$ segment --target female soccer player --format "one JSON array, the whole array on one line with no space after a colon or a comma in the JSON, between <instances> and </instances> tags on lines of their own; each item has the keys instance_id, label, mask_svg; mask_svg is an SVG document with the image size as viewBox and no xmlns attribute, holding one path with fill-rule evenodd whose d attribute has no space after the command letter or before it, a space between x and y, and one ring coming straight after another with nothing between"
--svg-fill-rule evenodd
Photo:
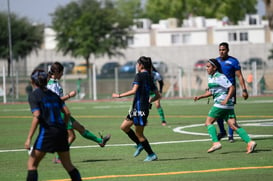
<instances>
[{"instance_id":1,"label":"female soccer player","mask_svg":"<svg viewBox=\"0 0 273 181\"><path fill-rule=\"evenodd\" d=\"M88 130L86 130L84 126L79 123L75 118L71 116L68 122L67 131L68 129L68 139L69 145L71 145L75 139L75 134L74 129L75 129L85 138L93 141L99 144L99 146L104 147L107 142L110 138L111 136L110 134L104 137L98 138L100 137L95 136L93 133ZM48 74L49 78L48 85L47 83L47 88L54 92L61 97L62 100L65 101L72 97L76 96L76 91L72 91L67 94L68 95L63 95L63 90L59 82L63 74L63 72L64 68L62 64L58 62L56 62L52 64ZM53 162L58 163L59 162L58 158L55 158Z\"/></svg>"},{"instance_id":2,"label":"female soccer player","mask_svg":"<svg viewBox=\"0 0 273 181\"><path fill-rule=\"evenodd\" d=\"M156 86L158 81L159 87L159 93L162 94L164 84L163 79L161 75L156 69L152 64L152 73L154 81L154 83ZM154 102L157 110L160 117L162 126L166 126L167 124L166 120L165 119L164 111L161 105L160 100L161 99L159 99ZM153 95L154 94L150 95L153 96Z\"/></svg>"},{"instance_id":3,"label":"female soccer player","mask_svg":"<svg viewBox=\"0 0 273 181\"><path fill-rule=\"evenodd\" d=\"M135 157L139 155L144 148L148 155L144 161L153 161L158 159L156 154L153 151L147 139L144 135L144 127L146 126L149 113L149 108L151 103L156 100L160 98L160 95L158 91L153 82L153 79L151 74L152 66L151 58L142 56L138 60L136 66L138 71L132 84L132 89L126 92L120 94L114 93L112 95L113 98L119 98L128 96L135 95L133 101L132 108L126 118L121 125L121 129L128 135L131 140L137 144L137 149L134 155ZM150 92L154 92L155 96L150 99ZM130 128L133 124L135 127L135 132Z\"/></svg>"},{"instance_id":4,"label":"female soccer player","mask_svg":"<svg viewBox=\"0 0 273 181\"><path fill-rule=\"evenodd\" d=\"M33 71L31 75L31 79L34 90L29 96L29 103L33 117L31 126L28 135L27 139L25 142L25 148L29 150L30 148L32 138L36 130L38 125L40 126L39 130L40 130L29 157L28 162L28 166L27 181L38 181L38 174L37 169L40 162L43 158L47 152L54 153L52 152L57 152L60 158L61 162L63 166L69 174L73 181L80 181L81 177L79 171L72 165L70 157L68 141L67 136L66 124L69 118L70 113L67 107L63 101L54 93L46 88L47 82L47 74L42 70L37 69ZM61 110L64 114L64 120L61 115Z\"/></svg>"},{"instance_id":5,"label":"female soccer player","mask_svg":"<svg viewBox=\"0 0 273 181\"><path fill-rule=\"evenodd\" d=\"M214 101L214 105L210 110L207 117L205 124L208 130L208 132L213 142L213 146L206 152L210 153L222 148L222 146L217 137L216 129L213 123L218 119L224 119L228 124L247 144L247 154L252 153L257 145L255 141L251 141L251 139L243 128L239 127L236 121L236 116L234 110L234 104L231 98L234 92L235 88L232 84L222 72L220 63L215 59L209 59L206 65L206 69L208 74L209 74L208 83L209 90L204 94L199 96L194 97L195 102L200 99L210 97L208 96L213 96Z\"/></svg>"}]
</instances>

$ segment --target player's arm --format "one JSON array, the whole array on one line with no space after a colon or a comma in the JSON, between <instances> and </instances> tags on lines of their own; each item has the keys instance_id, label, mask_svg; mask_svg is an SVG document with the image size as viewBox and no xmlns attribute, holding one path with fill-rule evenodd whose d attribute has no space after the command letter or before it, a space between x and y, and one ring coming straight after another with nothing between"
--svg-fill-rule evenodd
<instances>
[{"instance_id":1,"label":"player's arm","mask_svg":"<svg viewBox=\"0 0 273 181\"><path fill-rule=\"evenodd\" d=\"M71 98L72 96L73 98L76 94L76 91L72 91L67 94L61 97L61 100L65 101Z\"/></svg>"},{"instance_id":2,"label":"player's arm","mask_svg":"<svg viewBox=\"0 0 273 181\"><path fill-rule=\"evenodd\" d=\"M113 93L112 96L114 98L119 98L128 96L133 95L135 94L139 86L138 84L134 84L131 90L128 91L123 93L117 94L118 93Z\"/></svg>"},{"instance_id":3,"label":"player's arm","mask_svg":"<svg viewBox=\"0 0 273 181\"><path fill-rule=\"evenodd\" d=\"M242 95L244 99L247 99L248 98L248 94L244 78L242 74L241 70L236 70L235 73L239 81L240 85L242 89L242 93L243 91Z\"/></svg>"},{"instance_id":4,"label":"player's arm","mask_svg":"<svg viewBox=\"0 0 273 181\"><path fill-rule=\"evenodd\" d=\"M30 149L31 140L37 128L39 121L38 116L40 115L40 111L38 110L37 110L33 112L33 117L30 129L28 135L27 139L25 143L25 147L26 149Z\"/></svg>"},{"instance_id":5,"label":"player's arm","mask_svg":"<svg viewBox=\"0 0 273 181\"><path fill-rule=\"evenodd\" d=\"M194 99L194 101L200 100L200 99L209 97L213 94L209 91L206 91L205 93L199 96L195 96Z\"/></svg>"},{"instance_id":6,"label":"player's arm","mask_svg":"<svg viewBox=\"0 0 273 181\"><path fill-rule=\"evenodd\" d=\"M227 95L224 101L221 102L222 106L223 105L227 104L228 100L234 95L235 89L234 85L233 85L229 87L229 90Z\"/></svg>"}]
</instances>

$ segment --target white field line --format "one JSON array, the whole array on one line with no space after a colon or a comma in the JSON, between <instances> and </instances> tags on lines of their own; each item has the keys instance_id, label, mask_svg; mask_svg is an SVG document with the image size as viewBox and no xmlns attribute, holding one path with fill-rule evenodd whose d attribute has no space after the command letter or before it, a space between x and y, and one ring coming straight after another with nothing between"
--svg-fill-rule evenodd
<instances>
[{"instance_id":1,"label":"white field line","mask_svg":"<svg viewBox=\"0 0 273 181\"><path fill-rule=\"evenodd\" d=\"M245 123L243 122L249 123L244 125L248 126L264 126L265 123L267 127L268 126L273 126L273 119L266 119L262 120L251 120L237 121L240 123ZM204 133L193 132L185 131L182 129L189 128L203 126L205 125L203 124L192 124L194 125L190 125L181 127L174 128L173 131L178 133L185 134L195 135L204 136L208 136L208 134ZM199 139L195 140L189 140L171 141L159 142L155 142L149 143L153 145L168 144L185 143L198 142L202 142L211 141L211 139ZM73 146L69 147L72 149L89 148L96 148L100 146L98 145L91 145L87 146ZM11 149L9 150L0 150L0 153L14 152L18 152L27 151L26 149ZM107 147L114 147L129 146L133 146L136 144L107 144ZM255 138L259 137L259 138L273 137L273 135L258 135L250 134L249 133L250 137L255 137ZM240 124L243 125L245 124Z\"/></svg>"}]
</instances>

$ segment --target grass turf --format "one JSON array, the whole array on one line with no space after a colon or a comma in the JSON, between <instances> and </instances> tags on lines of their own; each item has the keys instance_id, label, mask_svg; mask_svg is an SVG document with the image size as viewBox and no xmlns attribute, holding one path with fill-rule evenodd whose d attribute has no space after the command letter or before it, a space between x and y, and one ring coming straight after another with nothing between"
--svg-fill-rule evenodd
<instances>
[{"instance_id":1,"label":"grass turf","mask_svg":"<svg viewBox=\"0 0 273 181\"><path fill-rule=\"evenodd\" d=\"M165 100L161 101L166 116L167 126L161 126L158 114L154 107L150 113L148 125L145 129L145 134L160 160L147 163L143 162L146 156L145 150L136 158L132 157L135 150L133 143L129 139L119 128L130 107L131 101L126 100L95 102L71 102L67 103L74 117L89 130L98 135L98 131L106 134L111 133L112 137L105 148L101 148L95 143L85 139L77 133L77 138L71 148L71 157L75 166L80 170L82 177L86 180L96 179L101 180L127 181L142 180L148 181L159 180L199 180L206 181L219 179L223 181L232 179L243 181L271 180L273 176L273 146L272 142L273 136L252 138L258 143L255 153L246 155L246 143L236 136L236 143L230 143L224 139L222 143L223 149L210 154L205 151L212 145L209 136L183 134L172 131L174 128L197 124L201 125L184 129L185 131L203 133L208 133L203 125L208 111L212 104L208 105L206 100L195 101L188 99L180 99L178 100ZM0 104L0 113L1 132L0 141L0 162L1 170L0 174L1 180L15 181L20 180L25 180L26 174L27 153L23 148L31 122L31 114L27 103L19 104ZM235 109L239 123L252 135L273 135L273 102L272 97L252 97L246 101L239 99ZM39 180L56 180L69 179L68 175L61 165L52 163L53 155L48 153L39 166ZM257 120L253 122L242 122L249 120ZM36 137L34 135L33 143Z\"/></svg>"}]
</instances>

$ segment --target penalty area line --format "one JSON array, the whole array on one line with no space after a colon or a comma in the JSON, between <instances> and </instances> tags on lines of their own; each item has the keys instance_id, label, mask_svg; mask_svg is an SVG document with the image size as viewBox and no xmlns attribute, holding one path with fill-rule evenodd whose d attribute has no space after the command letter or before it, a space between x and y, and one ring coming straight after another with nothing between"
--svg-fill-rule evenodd
<instances>
[{"instance_id":1,"label":"penalty area line","mask_svg":"<svg viewBox=\"0 0 273 181\"><path fill-rule=\"evenodd\" d=\"M152 176L156 176L175 175L186 174L199 173L203 173L218 172L229 171L244 170L263 169L273 169L273 166L261 166L257 167L243 167L227 168L211 169L205 170L187 171L172 172L158 173L139 174L125 175L110 175L100 176L88 177L82 178L82 180L86 180L103 179L113 178L132 177L141 177ZM70 181L70 179L59 179L57 180L47 180L50 181Z\"/></svg>"}]
</instances>

